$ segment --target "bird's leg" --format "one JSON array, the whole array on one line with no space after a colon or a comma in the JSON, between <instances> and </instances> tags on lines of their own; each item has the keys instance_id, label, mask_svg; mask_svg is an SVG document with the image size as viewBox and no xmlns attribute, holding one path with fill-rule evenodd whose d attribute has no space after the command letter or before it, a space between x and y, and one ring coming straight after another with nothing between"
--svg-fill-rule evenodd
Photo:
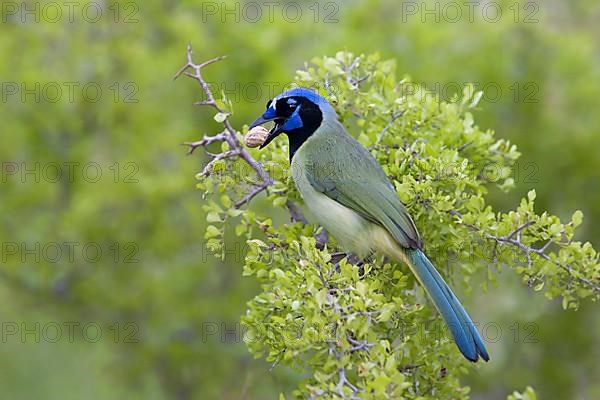
<instances>
[{"instance_id":1,"label":"bird's leg","mask_svg":"<svg viewBox=\"0 0 600 400\"><path fill-rule=\"evenodd\" d=\"M351 253L348 253L347 262L353 265L361 267L364 262L364 260L357 256Z\"/></svg>"},{"instance_id":2,"label":"bird's leg","mask_svg":"<svg viewBox=\"0 0 600 400\"><path fill-rule=\"evenodd\" d=\"M347 263L354 265L359 267L360 269L359 273L362 275L364 273L363 264L371 262L374 254L372 251L367 257L361 259L361 258L349 252L338 252L331 254L331 261L334 265L337 272L339 272L340 268L340 264L341 260L346 259Z\"/></svg>"},{"instance_id":3,"label":"bird's leg","mask_svg":"<svg viewBox=\"0 0 600 400\"><path fill-rule=\"evenodd\" d=\"M368 264L373 262L374 260L375 253L376 252L372 251L370 253L356 264L359 268L359 276L363 276L364 274L364 264Z\"/></svg>"},{"instance_id":4,"label":"bird's leg","mask_svg":"<svg viewBox=\"0 0 600 400\"><path fill-rule=\"evenodd\" d=\"M339 273L340 267L339 265L342 259L347 258L352 255L350 253L342 252L331 253L331 260L330 262L335 266L335 270Z\"/></svg>"}]
</instances>

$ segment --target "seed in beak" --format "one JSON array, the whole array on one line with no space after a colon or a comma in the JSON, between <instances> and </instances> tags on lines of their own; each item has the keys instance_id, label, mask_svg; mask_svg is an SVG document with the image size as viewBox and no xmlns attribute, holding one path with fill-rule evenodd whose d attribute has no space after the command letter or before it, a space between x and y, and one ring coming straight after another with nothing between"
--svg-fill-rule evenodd
<instances>
[{"instance_id":1,"label":"seed in beak","mask_svg":"<svg viewBox=\"0 0 600 400\"><path fill-rule=\"evenodd\" d=\"M244 142L247 147L253 148L258 147L264 143L269 133L267 129L261 126L257 126L248 131L244 138Z\"/></svg>"}]
</instances>

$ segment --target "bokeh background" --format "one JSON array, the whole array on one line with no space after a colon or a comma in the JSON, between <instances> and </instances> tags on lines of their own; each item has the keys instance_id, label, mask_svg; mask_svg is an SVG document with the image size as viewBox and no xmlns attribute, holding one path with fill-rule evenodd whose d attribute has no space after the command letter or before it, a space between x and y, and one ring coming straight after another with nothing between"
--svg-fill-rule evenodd
<instances>
[{"instance_id":1,"label":"bokeh background","mask_svg":"<svg viewBox=\"0 0 600 400\"><path fill-rule=\"evenodd\" d=\"M0 104L1 160L0 199L2 261L0 268L0 399L273 399L282 391L289 392L301 377L297 372L254 360L246 351L239 322L246 303L258 290L254 280L242 278L243 247L232 239L225 262L210 257L203 247L203 200L195 188L195 176L207 161L200 153L188 157L180 143L220 129L210 112L190 105L202 97L194 81L171 79L185 61L187 43L192 43L198 61L222 55L230 58L206 70L207 79L231 98L236 112L231 120L239 129L260 114L266 101L292 81L296 70L313 57L346 50L358 53L378 53L397 62L400 70L448 100L468 81L485 92L476 117L478 124L517 144L523 154L515 170L516 189L507 194L491 190L491 203L503 211L512 208L531 188L538 192L536 207L568 218L578 208L587 216L579 238L600 246L600 67L600 4L594 0L484 1L472 7L461 1L350 0L346 1L156 1L149 2L109 1L86 2L3 1L0 28ZM498 277L500 287L474 293L465 302L477 319L487 324L493 362L472 371L466 379L474 399L503 399L514 390L531 384L544 399L600 399L600 315L596 304L583 304L579 312L563 311L559 301L551 302L525 288L508 269Z\"/></svg>"}]
</instances>

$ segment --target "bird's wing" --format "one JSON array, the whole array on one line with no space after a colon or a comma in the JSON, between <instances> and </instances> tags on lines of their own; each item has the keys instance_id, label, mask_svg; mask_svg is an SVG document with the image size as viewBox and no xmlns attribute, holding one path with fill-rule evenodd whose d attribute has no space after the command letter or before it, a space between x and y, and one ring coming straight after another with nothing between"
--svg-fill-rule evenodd
<instances>
[{"instance_id":1,"label":"bird's wing","mask_svg":"<svg viewBox=\"0 0 600 400\"><path fill-rule=\"evenodd\" d=\"M399 199L395 190L379 164L365 148L349 136L346 138L337 138L334 149L329 146L320 146L313 149L313 153L305 162L305 172L309 183L318 191L326 195L330 198L351 209L366 219L385 228L402 247L417 249L422 249L422 242L412 219Z\"/></svg>"}]
</instances>

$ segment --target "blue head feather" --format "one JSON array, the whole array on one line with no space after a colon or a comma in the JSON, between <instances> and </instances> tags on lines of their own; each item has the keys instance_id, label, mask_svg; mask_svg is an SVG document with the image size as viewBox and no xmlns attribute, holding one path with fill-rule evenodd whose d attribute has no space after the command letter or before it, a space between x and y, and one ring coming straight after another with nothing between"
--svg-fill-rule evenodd
<instances>
[{"instance_id":1,"label":"blue head feather","mask_svg":"<svg viewBox=\"0 0 600 400\"><path fill-rule=\"evenodd\" d=\"M287 119L282 128L285 131L289 131L303 127L303 123L302 118L301 118L299 113L300 109L300 107L298 107L291 116Z\"/></svg>"},{"instance_id":2,"label":"blue head feather","mask_svg":"<svg viewBox=\"0 0 600 400\"><path fill-rule=\"evenodd\" d=\"M273 139L283 132L287 134L289 139L290 160L304 142L319 128L324 121L336 121L338 117L334 109L325 98L314 91L306 88L294 88L284 92L276 97L267 104L267 108L263 115L249 125L250 129L269 121L275 121L275 125L269 132L268 136L261 146L262 148L269 144Z\"/></svg>"},{"instance_id":3,"label":"blue head feather","mask_svg":"<svg viewBox=\"0 0 600 400\"><path fill-rule=\"evenodd\" d=\"M318 105L320 109L324 116L332 116L338 118L333 108L325 98L321 96L316 92L310 89L298 87L286 91L275 97L273 101L273 105L278 100L282 98L293 97L304 97L314 103Z\"/></svg>"}]
</instances>

